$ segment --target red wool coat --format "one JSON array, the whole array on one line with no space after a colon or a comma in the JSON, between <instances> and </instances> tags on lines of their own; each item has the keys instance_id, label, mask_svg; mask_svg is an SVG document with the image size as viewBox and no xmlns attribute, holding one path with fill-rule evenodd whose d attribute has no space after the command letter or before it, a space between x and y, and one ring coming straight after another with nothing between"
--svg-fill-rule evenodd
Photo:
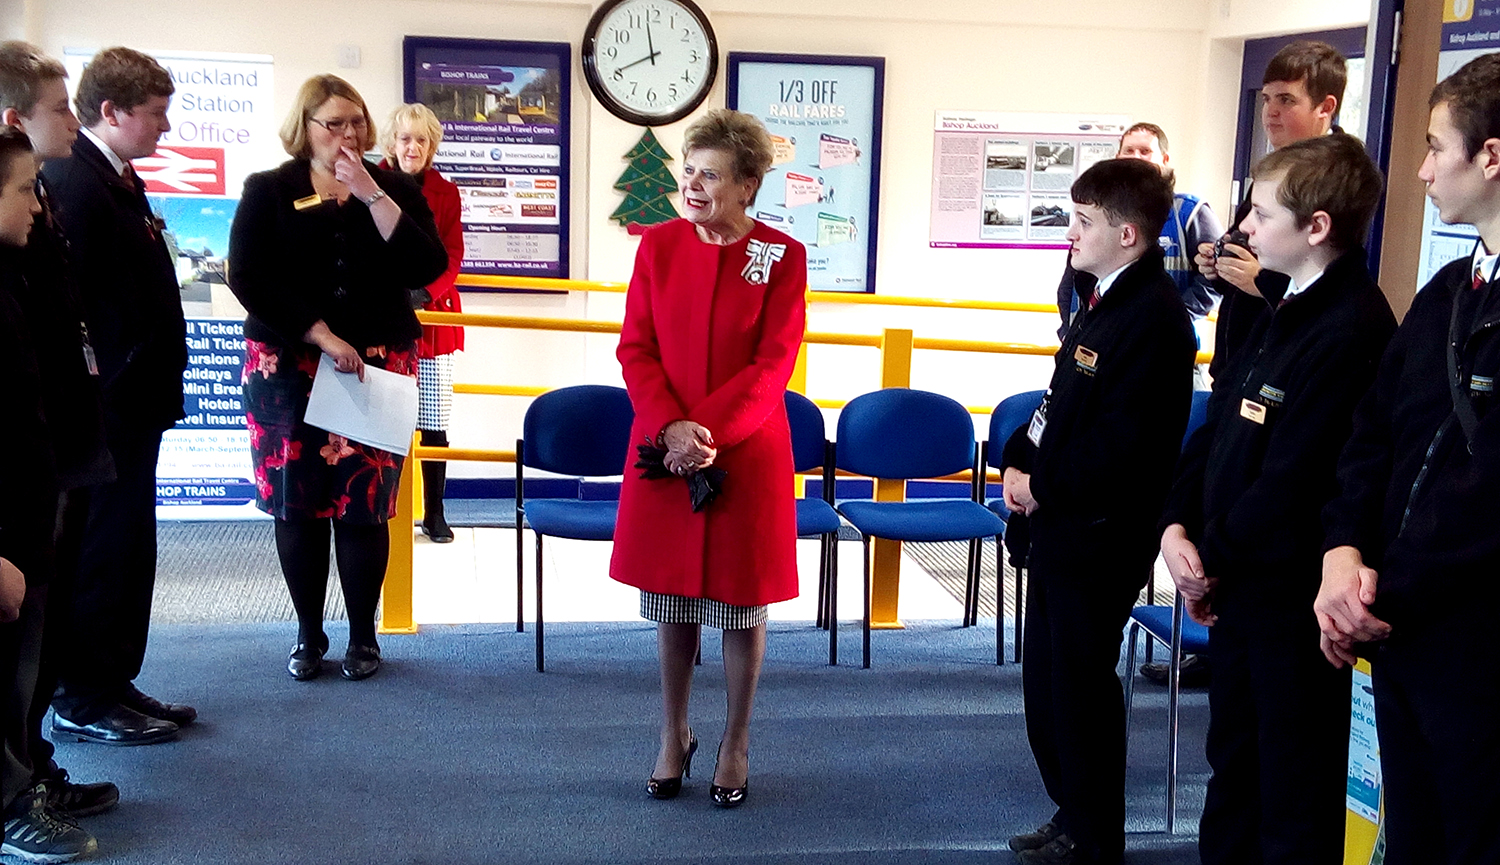
<instances>
[{"instance_id":1,"label":"red wool coat","mask_svg":"<svg viewBox=\"0 0 1500 865\"><path fill-rule=\"evenodd\" d=\"M423 172L422 191L432 211L439 235L448 253L448 269L427 288L432 299L422 307L428 311L461 312L460 294L456 286L456 280L462 265L464 246L461 221L461 202L459 190L455 184L440 175L435 169L430 168ZM430 358L464 349L464 328L457 326L424 326L419 346L419 358ZM381 167L394 168L388 159L380 162Z\"/></svg>"},{"instance_id":2,"label":"red wool coat","mask_svg":"<svg viewBox=\"0 0 1500 865\"><path fill-rule=\"evenodd\" d=\"M679 479L643 480L629 468L623 482L610 574L618 581L657 593L708 598L740 606L758 606L797 596L796 533L792 451L783 394L794 367L805 326L806 252L801 243L758 222L748 236L724 248L699 241L692 223L681 218L646 230L642 238L627 298L623 330L617 354L636 413L633 443L655 438L672 420L689 419L708 428L720 450L715 464L729 472L719 497L701 513L693 514L685 483ZM770 258L768 280L753 273L752 241Z\"/></svg>"}]
</instances>

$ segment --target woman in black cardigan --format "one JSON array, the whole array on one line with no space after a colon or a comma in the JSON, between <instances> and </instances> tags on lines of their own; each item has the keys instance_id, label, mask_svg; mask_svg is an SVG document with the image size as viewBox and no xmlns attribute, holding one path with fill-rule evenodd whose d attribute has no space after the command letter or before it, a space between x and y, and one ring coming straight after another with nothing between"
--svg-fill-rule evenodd
<instances>
[{"instance_id":1,"label":"woman in black cardigan","mask_svg":"<svg viewBox=\"0 0 1500 865\"><path fill-rule=\"evenodd\" d=\"M408 293L429 284L446 269L447 256L420 188L398 172L382 170L360 158L374 143L374 124L362 98L349 83L329 74L306 80L280 133L290 160L278 168L248 176L231 231L229 285L247 311L244 397L260 508L275 517L277 550L299 622L298 640L288 661L288 672L299 681L317 677L328 643L322 621L331 534L350 624L349 642L341 670L347 679L364 679L381 664L373 621L390 549L386 521L394 515L402 457L309 426L302 420L321 354L329 355L339 372L363 377L365 364L416 377L419 326Z\"/></svg>"}]
</instances>

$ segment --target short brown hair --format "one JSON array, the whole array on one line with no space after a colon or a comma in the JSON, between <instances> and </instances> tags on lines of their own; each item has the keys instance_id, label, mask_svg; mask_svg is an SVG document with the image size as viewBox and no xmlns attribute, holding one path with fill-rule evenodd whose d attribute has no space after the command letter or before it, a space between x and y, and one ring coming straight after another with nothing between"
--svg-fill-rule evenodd
<instances>
[{"instance_id":1,"label":"short brown hair","mask_svg":"<svg viewBox=\"0 0 1500 865\"><path fill-rule=\"evenodd\" d=\"M1168 136L1161 127L1153 123L1145 122L1137 122L1125 130L1120 137L1120 145L1126 136L1138 131L1145 131L1152 135L1156 138L1161 151L1165 153L1169 151Z\"/></svg>"},{"instance_id":2,"label":"short brown hair","mask_svg":"<svg viewBox=\"0 0 1500 865\"><path fill-rule=\"evenodd\" d=\"M399 106L393 110L381 140L381 149L391 163L391 168L399 168L396 156L396 138L399 129L403 128L426 133L432 144L432 149L428 154L425 168L430 167L436 153L437 145L442 141L443 133L440 121L429 107L420 103L410 103Z\"/></svg>"},{"instance_id":3,"label":"short brown hair","mask_svg":"<svg viewBox=\"0 0 1500 865\"><path fill-rule=\"evenodd\" d=\"M1305 227L1317 211L1326 212L1331 219L1330 242L1340 252L1361 247L1383 190L1383 177L1359 139L1342 132L1286 144L1261 159L1251 173L1255 180L1278 178L1277 201L1293 213L1298 228Z\"/></svg>"},{"instance_id":4,"label":"short brown hair","mask_svg":"<svg viewBox=\"0 0 1500 865\"><path fill-rule=\"evenodd\" d=\"M329 74L312 76L300 86L291 109L284 120L279 134L285 151L294 158L305 159L311 155L311 147L307 133L307 127L312 114L332 97L342 97L356 104L362 112L366 122L365 134L360 141L361 151L368 151L374 148L376 141L376 127L366 103L355 88L342 78Z\"/></svg>"},{"instance_id":5,"label":"short brown hair","mask_svg":"<svg viewBox=\"0 0 1500 865\"><path fill-rule=\"evenodd\" d=\"M1305 81L1305 87L1315 106L1330 95L1335 98L1337 107L1342 107L1347 78L1346 62L1344 56L1329 44L1320 41L1298 40L1281 49L1270 61L1263 78L1263 85L1278 81L1291 82Z\"/></svg>"},{"instance_id":6,"label":"short brown hair","mask_svg":"<svg viewBox=\"0 0 1500 865\"><path fill-rule=\"evenodd\" d=\"M9 184L13 167L17 158L23 155L30 156L34 151L28 135L15 126L0 126L0 188Z\"/></svg>"},{"instance_id":7,"label":"short brown hair","mask_svg":"<svg viewBox=\"0 0 1500 865\"><path fill-rule=\"evenodd\" d=\"M1429 103L1431 109L1442 103L1448 104L1452 123L1462 136L1467 158L1472 159L1490 138L1500 138L1500 53L1492 53L1474 59L1434 87Z\"/></svg>"},{"instance_id":8,"label":"short brown hair","mask_svg":"<svg viewBox=\"0 0 1500 865\"><path fill-rule=\"evenodd\" d=\"M1158 238L1174 204L1173 181L1153 164L1138 159L1118 158L1097 162L1081 174L1071 188L1071 198L1077 204L1086 204L1098 207L1103 211L1112 225L1134 224L1148 246L1156 248Z\"/></svg>"},{"instance_id":9,"label":"short brown hair","mask_svg":"<svg viewBox=\"0 0 1500 865\"><path fill-rule=\"evenodd\" d=\"M61 62L44 54L35 46L23 41L7 41L0 44L0 110L15 108L21 115L29 117L33 112L40 97L42 85L49 81L67 78L67 72Z\"/></svg>"},{"instance_id":10,"label":"short brown hair","mask_svg":"<svg viewBox=\"0 0 1500 865\"><path fill-rule=\"evenodd\" d=\"M723 150L731 155L731 167L736 183L752 178L760 182L771 166L773 158L773 148L769 133L761 121L751 114L728 109L713 109L689 126L684 135L683 155L697 149ZM750 203L755 203L753 194Z\"/></svg>"},{"instance_id":11,"label":"short brown hair","mask_svg":"<svg viewBox=\"0 0 1500 865\"><path fill-rule=\"evenodd\" d=\"M93 127L102 120L101 104L109 100L116 108L129 112L156 97L170 97L176 91L170 73L149 55L124 47L113 47L102 50L92 58L81 74L75 98L76 113L84 127Z\"/></svg>"}]
</instances>

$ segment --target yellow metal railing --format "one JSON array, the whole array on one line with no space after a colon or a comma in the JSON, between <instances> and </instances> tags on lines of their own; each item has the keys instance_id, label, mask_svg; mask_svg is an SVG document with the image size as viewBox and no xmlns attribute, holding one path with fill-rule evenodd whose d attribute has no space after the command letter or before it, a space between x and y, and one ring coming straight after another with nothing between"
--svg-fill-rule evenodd
<instances>
[{"instance_id":1,"label":"yellow metal railing","mask_svg":"<svg viewBox=\"0 0 1500 865\"><path fill-rule=\"evenodd\" d=\"M421 493L414 465L421 460L513 462L518 458L514 450L424 447L414 444L403 467L397 516L391 523L391 554L383 594L381 631L385 633L414 633L417 629L412 610L414 530ZM1057 346L922 337L917 339L911 329L887 329L878 335L808 331L803 343L878 348L881 353L881 387L910 387L912 351L916 349L1038 356L1052 356ZM604 334L619 334L620 322L561 318L418 311L418 320L427 325L454 325ZM877 538L872 549L872 627L902 628L897 616L901 543ZM939 307L956 309L1058 313L1053 305L808 292L809 302ZM627 289L623 283L465 275L459 277L459 286L605 292L618 293ZM535 386L455 383L454 393L533 397L549 389ZM878 478L874 480L874 498L885 502L905 498L905 481ZM806 350L801 351L791 385L793 390L805 391ZM845 400L817 399L813 402L823 408L842 408ZM990 414L992 406L968 407L974 415ZM1208 363L1212 354L1200 351L1197 362ZM971 480L968 471L944 479ZM986 480L998 478L986 469Z\"/></svg>"}]
</instances>

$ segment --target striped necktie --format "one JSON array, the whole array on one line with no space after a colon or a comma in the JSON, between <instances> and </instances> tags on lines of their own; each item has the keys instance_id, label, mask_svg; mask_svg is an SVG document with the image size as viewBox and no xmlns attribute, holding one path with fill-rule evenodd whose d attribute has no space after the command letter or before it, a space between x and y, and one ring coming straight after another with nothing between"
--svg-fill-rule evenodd
<instances>
[{"instance_id":1,"label":"striped necktie","mask_svg":"<svg viewBox=\"0 0 1500 865\"><path fill-rule=\"evenodd\" d=\"M1483 276L1483 265L1481 263L1475 265L1471 287L1472 290L1479 290L1485 283Z\"/></svg>"}]
</instances>

